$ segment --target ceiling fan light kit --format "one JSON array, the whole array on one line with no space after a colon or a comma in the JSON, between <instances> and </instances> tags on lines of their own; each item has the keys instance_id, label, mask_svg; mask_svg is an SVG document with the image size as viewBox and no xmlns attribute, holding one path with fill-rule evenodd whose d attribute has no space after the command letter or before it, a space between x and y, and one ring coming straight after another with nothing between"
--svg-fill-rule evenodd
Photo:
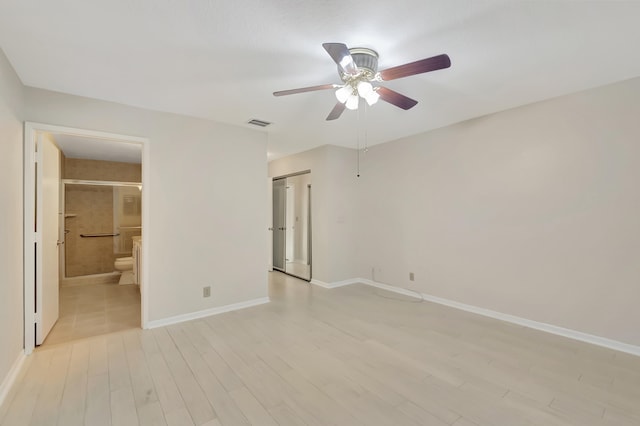
<instances>
[{"instance_id":1,"label":"ceiling fan light kit","mask_svg":"<svg viewBox=\"0 0 640 426\"><path fill-rule=\"evenodd\" d=\"M335 93L337 100L342 103L345 103L353 93L353 91L352 87L346 85L337 89Z\"/></svg>"},{"instance_id":2,"label":"ceiling fan light kit","mask_svg":"<svg viewBox=\"0 0 640 426\"><path fill-rule=\"evenodd\" d=\"M357 94L351 94L345 103L346 108L351 110L355 110L358 108L359 104L359 98Z\"/></svg>"},{"instance_id":3,"label":"ceiling fan light kit","mask_svg":"<svg viewBox=\"0 0 640 426\"><path fill-rule=\"evenodd\" d=\"M417 101L378 84L382 82L450 67L451 63L448 55L444 54L394 67L378 72L378 53L372 49L356 47L357 48L349 48L343 43L326 43L322 45L338 66L338 72L343 84L328 84L297 89L274 92L274 97L306 92L330 89L336 89L335 94L338 102L325 120L334 120L340 117L345 108L352 110L358 109L360 98L364 98L368 105L373 105L380 99L405 110L409 109L416 105Z\"/></svg>"}]
</instances>

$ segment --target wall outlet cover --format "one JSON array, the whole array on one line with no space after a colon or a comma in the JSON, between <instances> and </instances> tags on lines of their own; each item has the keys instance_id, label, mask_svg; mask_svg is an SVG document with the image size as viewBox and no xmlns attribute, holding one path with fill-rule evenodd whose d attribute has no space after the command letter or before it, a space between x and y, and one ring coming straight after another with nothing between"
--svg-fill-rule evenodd
<instances>
[{"instance_id":1,"label":"wall outlet cover","mask_svg":"<svg viewBox=\"0 0 640 426\"><path fill-rule=\"evenodd\" d=\"M204 287L203 288L203 297L210 297L211 293L211 288L210 286L206 286Z\"/></svg>"}]
</instances>

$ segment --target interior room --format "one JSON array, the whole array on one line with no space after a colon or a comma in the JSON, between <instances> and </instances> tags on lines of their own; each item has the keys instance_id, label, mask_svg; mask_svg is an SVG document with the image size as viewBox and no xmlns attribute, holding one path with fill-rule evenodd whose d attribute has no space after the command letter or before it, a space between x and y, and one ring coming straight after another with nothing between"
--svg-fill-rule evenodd
<instances>
[{"instance_id":1,"label":"interior room","mask_svg":"<svg viewBox=\"0 0 640 426\"><path fill-rule=\"evenodd\" d=\"M637 308L640 247L640 58L638 54L640 3L632 1L546 2L409 0L386 5L363 2L101 2L23 0L4 2L0 9L0 425L457 425L640 425L640 312ZM124 149L111 151L108 140Z\"/></svg>"},{"instance_id":2,"label":"interior room","mask_svg":"<svg viewBox=\"0 0 640 426\"><path fill-rule=\"evenodd\" d=\"M141 204L142 181L141 146L137 144L90 138L61 133L42 133L43 143L49 143L55 152L51 154L59 164L58 191L58 208L46 206L43 215L51 214L57 221L57 238L58 278L54 269L51 286L58 289L58 318L54 325L41 336L43 346L52 345L111 332L140 327L140 307L139 266L142 229ZM48 298L48 292L35 292ZM42 304L46 307L50 302L46 300ZM43 151L43 155L49 155L49 151ZM42 266L48 267L46 260Z\"/></svg>"}]
</instances>

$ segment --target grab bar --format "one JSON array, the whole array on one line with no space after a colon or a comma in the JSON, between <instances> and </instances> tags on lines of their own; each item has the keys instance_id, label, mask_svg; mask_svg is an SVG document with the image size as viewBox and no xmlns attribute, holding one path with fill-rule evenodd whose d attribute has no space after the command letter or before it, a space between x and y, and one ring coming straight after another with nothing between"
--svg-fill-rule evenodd
<instances>
[{"instance_id":1,"label":"grab bar","mask_svg":"<svg viewBox=\"0 0 640 426\"><path fill-rule=\"evenodd\" d=\"M84 238L95 237L113 237L121 235L118 233L95 233L93 234L80 234L80 237Z\"/></svg>"}]
</instances>

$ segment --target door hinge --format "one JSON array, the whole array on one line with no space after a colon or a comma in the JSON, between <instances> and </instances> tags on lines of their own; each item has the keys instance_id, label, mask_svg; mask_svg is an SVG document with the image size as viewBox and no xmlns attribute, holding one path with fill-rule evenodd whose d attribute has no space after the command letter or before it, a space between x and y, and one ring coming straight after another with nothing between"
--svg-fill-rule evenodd
<instances>
[{"instance_id":1,"label":"door hinge","mask_svg":"<svg viewBox=\"0 0 640 426\"><path fill-rule=\"evenodd\" d=\"M34 313L34 323L39 323L41 321L41 317L39 313Z\"/></svg>"}]
</instances>

